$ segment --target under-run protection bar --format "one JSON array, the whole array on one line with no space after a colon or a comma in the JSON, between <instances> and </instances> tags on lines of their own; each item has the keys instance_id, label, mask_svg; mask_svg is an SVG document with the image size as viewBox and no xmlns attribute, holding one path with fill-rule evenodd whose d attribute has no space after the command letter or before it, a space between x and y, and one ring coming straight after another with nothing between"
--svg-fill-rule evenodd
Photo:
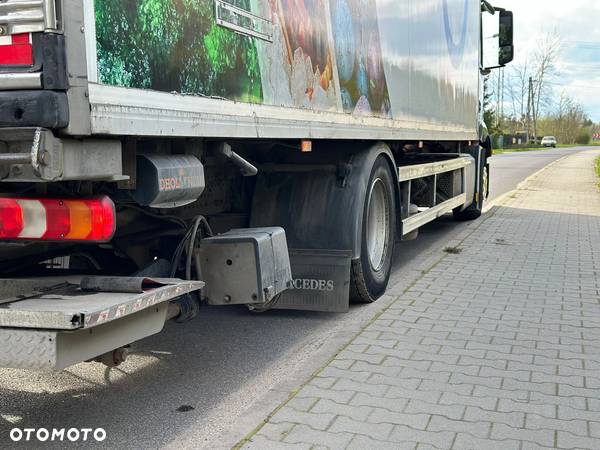
<instances>
[{"instance_id":1,"label":"under-run protection bar","mask_svg":"<svg viewBox=\"0 0 600 450\"><path fill-rule=\"evenodd\" d=\"M412 182L417 179L432 178L433 185L431 189L431 207L422 212L412 215L402 221L402 233L404 237L428 223L466 204L468 195L465 190L466 182L466 169L475 164L475 160L469 156L460 156L453 159L431 163L401 167L399 169L399 180L406 194L403 198L406 204L402 206L410 211L410 203L412 188ZM462 192L454 197L438 204L436 195L437 189L438 178L441 174L462 170Z\"/></svg>"}]
</instances>

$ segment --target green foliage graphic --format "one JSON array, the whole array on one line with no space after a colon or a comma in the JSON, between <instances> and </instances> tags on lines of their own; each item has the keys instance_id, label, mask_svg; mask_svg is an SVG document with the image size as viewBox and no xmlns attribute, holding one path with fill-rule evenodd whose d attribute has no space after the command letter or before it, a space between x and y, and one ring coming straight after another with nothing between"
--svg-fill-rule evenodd
<instances>
[{"instance_id":1,"label":"green foliage graphic","mask_svg":"<svg viewBox=\"0 0 600 450\"><path fill-rule=\"evenodd\" d=\"M256 45L252 38L240 35L216 25L214 15L213 2L202 0L96 0L96 17L99 78L102 83L117 86L220 97L257 104L262 102L261 78ZM233 5L249 10L251 0L230 0Z\"/></svg>"}]
</instances>

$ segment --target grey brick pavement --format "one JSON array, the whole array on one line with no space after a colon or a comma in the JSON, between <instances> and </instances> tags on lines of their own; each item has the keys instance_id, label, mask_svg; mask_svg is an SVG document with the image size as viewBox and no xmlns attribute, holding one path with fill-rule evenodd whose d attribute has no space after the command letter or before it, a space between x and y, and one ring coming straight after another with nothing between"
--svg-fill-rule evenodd
<instances>
[{"instance_id":1,"label":"grey brick pavement","mask_svg":"<svg viewBox=\"0 0 600 450\"><path fill-rule=\"evenodd\" d=\"M462 244L462 254L448 255L403 294L285 404L244 444L245 449L346 449L508 449L573 448L600 449L600 206L600 197L592 164L599 151L586 151L559 161L526 183L485 219L473 225L472 232Z\"/></svg>"}]
</instances>

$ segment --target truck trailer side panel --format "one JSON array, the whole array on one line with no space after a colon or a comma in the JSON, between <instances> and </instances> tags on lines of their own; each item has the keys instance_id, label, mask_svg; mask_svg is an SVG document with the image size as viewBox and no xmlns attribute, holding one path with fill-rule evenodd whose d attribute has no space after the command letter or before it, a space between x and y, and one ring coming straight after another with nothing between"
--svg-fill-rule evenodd
<instances>
[{"instance_id":1,"label":"truck trailer side panel","mask_svg":"<svg viewBox=\"0 0 600 450\"><path fill-rule=\"evenodd\" d=\"M87 27L88 59L92 113L92 132L98 134L259 138L368 139L407 140L477 140L480 0L429 0L423 1L363 0L284 0L270 1L244 0L180 1L120 0L88 1L87 14L95 10L95 21L86 18Z\"/></svg>"}]
</instances>

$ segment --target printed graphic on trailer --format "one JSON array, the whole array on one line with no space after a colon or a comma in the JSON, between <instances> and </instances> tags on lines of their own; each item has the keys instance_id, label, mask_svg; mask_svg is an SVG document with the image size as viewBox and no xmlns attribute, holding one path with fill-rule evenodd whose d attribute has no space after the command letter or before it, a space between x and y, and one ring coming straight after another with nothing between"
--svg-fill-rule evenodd
<instances>
[{"instance_id":1,"label":"printed graphic on trailer","mask_svg":"<svg viewBox=\"0 0 600 450\"><path fill-rule=\"evenodd\" d=\"M335 40L336 58L341 89L341 97L344 111L359 115L389 117L390 107L386 78L384 72L376 4L376 0L331 0L331 23Z\"/></svg>"},{"instance_id":2,"label":"printed graphic on trailer","mask_svg":"<svg viewBox=\"0 0 600 450\"><path fill-rule=\"evenodd\" d=\"M399 119L420 117L435 122L458 122L471 127L476 117L460 117L460 113L469 114L478 100L478 75L476 71L478 56L478 8L469 7L471 0L420 0L418 4L393 0L96 0L97 44L99 79L102 84L206 96L251 103L350 113L354 115ZM431 104L438 105L436 116L431 118ZM217 17L217 11L223 11L224 17Z\"/></svg>"},{"instance_id":3,"label":"printed graphic on trailer","mask_svg":"<svg viewBox=\"0 0 600 450\"><path fill-rule=\"evenodd\" d=\"M327 18L328 4L327 0L271 0L256 2L255 13L271 21L273 25L273 35L272 42L257 42L261 70L265 103L270 105L300 107L311 109L331 111L339 111L339 99L335 71L332 40L330 36Z\"/></svg>"},{"instance_id":4,"label":"printed graphic on trailer","mask_svg":"<svg viewBox=\"0 0 600 450\"><path fill-rule=\"evenodd\" d=\"M262 103L263 97L257 49L253 38L237 34L216 24L214 1L184 0L103 0L95 2L99 81L109 85L220 97L251 103ZM228 2L246 10L250 10L250 0L232 0Z\"/></svg>"},{"instance_id":5,"label":"printed graphic on trailer","mask_svg":"<svg viewBox=\"0 0 600 450\"><path fill-rule=\"evenodd\" d=\"M231 0L227 3L270 20L273 25L272 43L226 29L216 23L214 3L207 1L178 0L106 0L96 3L99 79L104 84L219 97L246 102L350 112L360 115L388 116L390 110L380 45L375 0L271 0L267 1Z\"/></svg>"}]
</instances>

